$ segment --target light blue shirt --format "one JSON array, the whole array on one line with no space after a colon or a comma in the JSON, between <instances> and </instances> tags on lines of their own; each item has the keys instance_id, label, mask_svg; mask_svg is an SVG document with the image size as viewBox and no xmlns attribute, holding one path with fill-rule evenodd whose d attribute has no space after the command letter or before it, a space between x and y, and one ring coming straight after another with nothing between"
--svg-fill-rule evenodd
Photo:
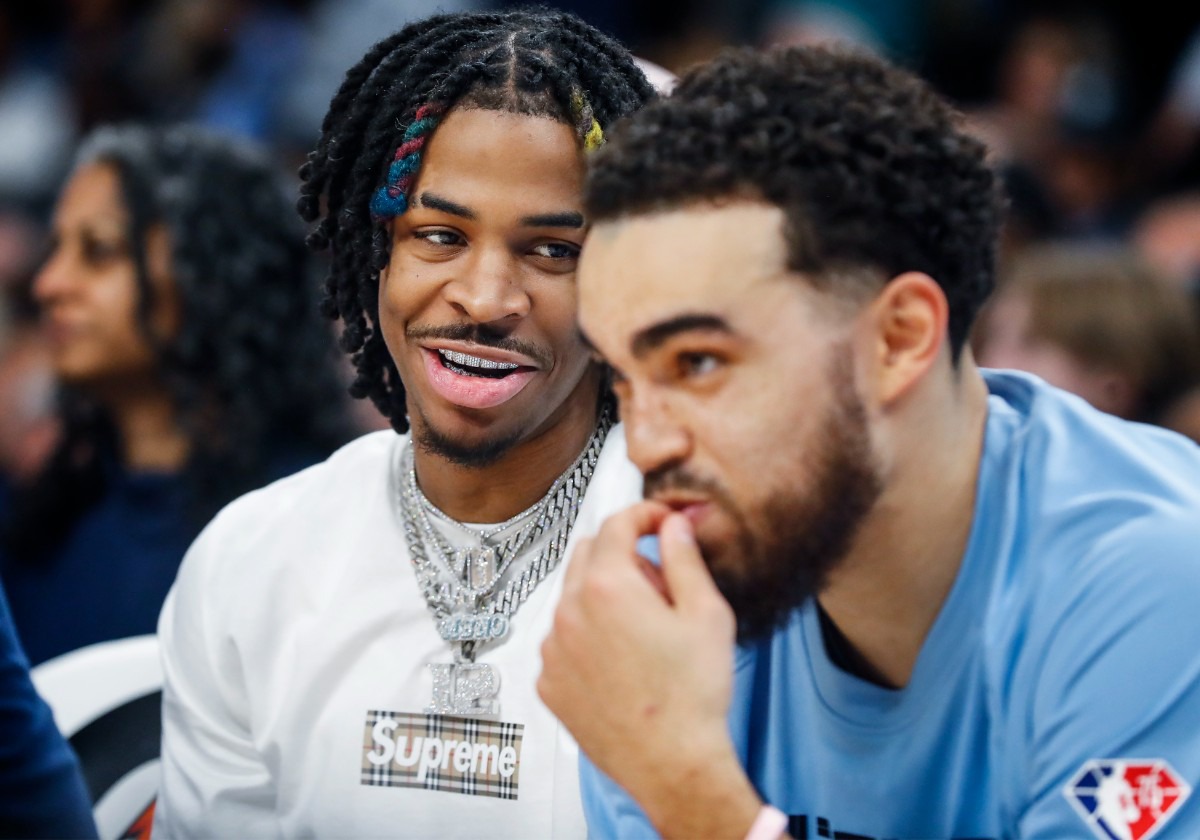
<instances>
[{"instance_id":1,"label":"light blue shirt","mask_svg":"<svg viewBox=\"0 0 1200 840\"><path fill-rule=\"evenodd\" d=\"M894 691L857 679L830 663L812 601L770 638L738 651L730 727L742 764L763 798L788 814L794 838L945 840L952 838L1100 838L1110 840L1200 838L1200 724L1200 448L1180 436L1106 415L1028 375L985 370L991 396L972 532L958 577L920 652L909 685ZM614 784L584 760L581 783L592 838L656 837L637 806Z\"/></svg>"}]
</instances>

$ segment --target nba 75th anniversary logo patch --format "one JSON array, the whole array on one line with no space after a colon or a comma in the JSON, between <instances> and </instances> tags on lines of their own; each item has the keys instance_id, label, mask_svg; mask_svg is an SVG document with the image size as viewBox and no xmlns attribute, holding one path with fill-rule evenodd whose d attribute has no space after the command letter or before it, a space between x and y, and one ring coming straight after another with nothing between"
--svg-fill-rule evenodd
<instances>
[{"instance_id":1,"label":"nba 75th anniversary logo patch","mask_svg":"<svg viewBox=\"0 0 1200 840\"><path fill-rule=\"evenodd\" d=\"M514 800L518 798L523 724L439 715L414 714L371 710L367 714L364 731L361 783L367 785L418 788Z\"/></svg>"},{"instance_id":2,"label":"nba 75th anniversary logo patch","mask_svg":"<svg viewBox=\"0 0 1200 840\"><path fill-rule=\"evenodd\" d=\"M1063 791L1067 799L1100 840L1149 840L1169 821L1191 792L1191 788L1166 761L1158 759L1098 759L1085 762Z\"/></svg>"}]
</instances>

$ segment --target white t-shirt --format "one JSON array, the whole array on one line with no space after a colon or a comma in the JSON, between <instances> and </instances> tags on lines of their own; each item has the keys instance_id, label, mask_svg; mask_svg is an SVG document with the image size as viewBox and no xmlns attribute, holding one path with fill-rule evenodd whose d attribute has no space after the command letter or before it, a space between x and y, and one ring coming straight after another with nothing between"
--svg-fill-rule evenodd
<instances>
[{"instance_id":1,"label":"white t-shirt","mask_svg":"<svg viewBox=\"0 0 1200 840\"><path fill-rule=\"evenodd\" d=\"M158 629L164 665L163 773L153 832L155 837L455 837L520 838L585 837L579 791L576 744L536 695L540 643L550 629L566 559L579 536L594 533L606 516L640 499L642 478L628 460L619 424L603 448L562 561L519 607L504 638L481 649L476 661L496 667L500 676L499 715L475 720L424 715L434 690L430 664L452 662L451 646L441 638L416 582L400 523L396 463L407 438L386 430L369 434L344 447L327 461L234 501L208 526L190 549L162 612Z\"/></svg>"}]
</instances>

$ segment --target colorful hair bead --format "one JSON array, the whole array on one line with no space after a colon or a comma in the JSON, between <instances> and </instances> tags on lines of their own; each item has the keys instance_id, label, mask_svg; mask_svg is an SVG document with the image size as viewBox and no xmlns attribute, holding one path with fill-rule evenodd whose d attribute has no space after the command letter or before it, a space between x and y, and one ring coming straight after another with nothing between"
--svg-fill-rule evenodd
<instances>
[{"instance_id":1,"label":"colorful hair bead","mask_svg":"<svg viewBox=\"0 0 1200 840\"><path fill-rule=\"evenodd\" d=\"M591 108L580 91L574 91L571 102L574 117L579 125L583 138L583 144L585 152L591 152L600 147L604 141L603 129L595 118Z\"/></svg>"},{"instance_id":2,"label":"colorful hair bead","mask_svg":"<svg viewBox=\"0 0 1200 840\"><path fill-rule=\"evenodd\" d=\"M389 166L384 184L373 195L370 204L371 214L378 219L389 219L405 213L408 205L408 191L421 163L421 150L446 109L442 104L432 103L421 106L416 112L414 120L407 128Z\"/></svg>"}]
</instances>

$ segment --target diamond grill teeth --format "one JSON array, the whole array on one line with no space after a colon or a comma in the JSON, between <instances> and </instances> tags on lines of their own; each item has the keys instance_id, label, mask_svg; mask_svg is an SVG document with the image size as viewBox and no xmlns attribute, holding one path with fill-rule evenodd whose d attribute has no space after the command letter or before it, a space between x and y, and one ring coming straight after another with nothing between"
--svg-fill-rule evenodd
<instances>
[{"instance_id":1,"label":"diamond grill teeth","mask_svg":"<svg viewBox=\"0 0 1200 840\"><path fill-rule=\"evenodd\" d=\"M519 364L493 361L450 350L441 349L437 351L446 359L456 365L474 367L484 369L513 370L519 367Z\"/></svg>"}]
</instances>

